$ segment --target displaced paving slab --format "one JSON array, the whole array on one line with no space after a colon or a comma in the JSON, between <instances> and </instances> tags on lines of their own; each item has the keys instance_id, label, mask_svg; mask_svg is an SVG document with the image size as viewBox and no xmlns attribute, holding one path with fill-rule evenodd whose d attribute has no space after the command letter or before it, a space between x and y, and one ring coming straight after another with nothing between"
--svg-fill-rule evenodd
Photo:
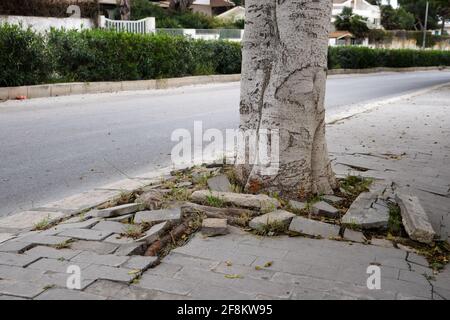
<instances>
[{"instance_id":1,"label":"displaced paving slab","mask_svg":"<svg viewBox=\"0 0 450 320\"><path fill-rule=\"evenodd\" d=\"M218 175L207 180L207 184L210 190L214 191L223 192L232 192L232 187L230 182L227 176L223 175Z\"/></svg>"},{"instance_id":2,"label":"displaced paving slab","mask_svg":"<svg viewBox=\"0 0 450 320\"><path fill-rule=\"evenodd\" d=\"M289 203L289 205L292 210L299 211L303 210L307 208L307 204L306 202L302 202L293 200L290 200Z\"/></svg>"},{"instance_id":3,"label":"displaced paving slab","mask_svg":"<svg viewBox=\"0 0 450 320\"><path fill-rule=\"evenodd\" d=\"M137 212L134 219L134 223L158 223L168 221L175 223L181 220L181 208L177 207L176 208L146 211Z\"/></svg>"},{"instance_id":4,"label":"displaced paving slab","mask_svg":"<svg viewBox=\"0 0 450 320\"><path fill-rule=\"evenodd\" d=\"M158 257L148 256L149 257L139 256L133 256L124 264L123 265L124 268L126 268L134 270L139 270L143 271L155 265L158 261Z\"/></svg>"},{"instance_id":5,"label":"displaced paving slab","mask_svg":"<svg viewBox=\"0 0 450 320\"><path fill-rule=\"evenodd\" d=\"M342 224L355 225L365 229L387 228L389 219L389 209L387 204L378 198L378 194L374 192L365 192L360 194L350 207L342 219Z\"/></svg>"},{"instance_id":6,"label":"displaced paving slab","mask_svg":"<svg viewBox=\"0 0 450 320\"><path fill-rule=\"evenodd\" d=\"M11 253L0 252L0 264L10 266L25 267L31 264L39 259L39 257L36 257L19 254Z\"/></svg>"},{"instance_id":7,"label":"displaced paving slab","mask_svg":"<svg viewBox=\"0 0 450 320\"><path fill-rule=\"evenodd\" d=\"M74 250L87 251L96 252L94 253L103 254L110 254L116 251L119 246L115 244L97 241L89 241L79 240L70 244L70 248Z\"/></svg>"},{"instance_id":8,"label":"displaced paving slab","mask_svg":"<svg viewBox=\"0 0 450 320\"><path fill-rule=\"evenodd\" d=\"M0 233L0 244L7 241L12 239L15 238L15 234L9 233Z\"/></svg>"},{"instance_id":9,"label":"displaced paving slab","mask_svg":"<svg viewBox=\"0 0 450 320\"><path fill-rule=\"evenodd\" d=\"M95 230L87 229L68 229L63 231L58 235L63 236L82 240L95 241L100 241L105 239L112 234L112 232Z\"/></svg>"},{"instance_id":10,"label":"displaced paving slab","mask_svg":"<svg viewBox=\"0 0 450 320\"><path fill-rule=\"evenodd\" d=\"M205 219L204 219L202 223L202 227L201 231L203 235L211 237L223 235L229 233L227 219L207 218Z\"/></svg>"},{"instance_id":11,"label":"displaced paving slab","mask_svg":"<svg viewBox=\"0 0 450 320\"><path fill-rule=\"evenodd\" d=\"M166 229L170 226L169 222L165 221L165 222L160 223L153 226L147 231L145 232L143 236L136 240L138 242L143 242L147 244L150 244L154 242L159 239L159 238Z\"/></svg>"},{"instance_id":12,"label":"displaced paving slab","mask_svg":"<svg viewBox=\"0 0 450 320\"><path fill-rule=\"evenodd\" d=\"M126 204L118 206L100 210L97 211L97 216L100 217L105 218L116 217L134 213L142 209L142 205L138 203L132 203L130 204Z\"/></svg>"},{"instance_id":13,"label":"displaced paving slab","mask_svg":"<svg viewBox=\"0 0 450 320\"><path fill-rule=\"evenodd\" d=\"M249 223L249 227L253 229L259 229L263 228L268 225L273 224L282 224L287 228L291 222L291 221L296 215L287 211L283 210L278 210L273 212L272 212L253 218Z\"/></svg>"},{"instance_id":14,"label":"displaced paving slab","mask_svg":"<svg viewBox=\"0 0 450 320\"><path fill-rule=\"evenodd\" d=\"M78 194L49 204L43 207L45 208L58 209L69 210L75 212L79 212L96 207L107 202L112 200L120 196L121 192L120 191L106 190L94 190Z\"/></svg>"},{"instance_id":15,"label":"displaced paving slab","mask_svg":"<svg viewBox=\"0 0 450 320\"><path fill-rule=\"evenodd\" d=\"M260 195L244 194L235 193L227 192L221 192L204 190L200 190L193 193L191 197L194 202L204 203L208 203L208 199L215 198L220 200L226 205L230 205L238 207L261 210L263 212L268 212L273 211L280 207L281 205L279 201L266 195L258 194Z\"/></svg>"},{"instance_id":16,"label":"displaced paving slab","mask_svg":"<svg viewBox=\"0 0 450 320\"><path fill-rule=\"evenodd\" d=\"M339 237L340 230L340 226L330 224L301 217L294 217L289 227L289 231L301 234L317 237L317 236L328 239L335 238Z\"/></svg>"},{"instance_id":17,"label":"displaced paving slab","mask_svg":"<svg viewBox=\"0 0 450 320\"><path fill-rule=\"evenodd\" d=\"M123 233L125 228L126 228L126 225L122 223L113 221L102 221L100 222L91 229L95 230L104 231L115 233Z\"/></svg>"},{"instance_id":18,"label":"displaced paving slab","mask_svg":"<svg viewBox=\"0 0 450 320\"><path fill-rule=\"evenodd\" d=\"M0 252L20 253L21 253L35 246L33 243L29 243L17 241L15 239L5 242L0 245Z\"/></svg>"},{"instance_id":19,"label":"displaced paving slab","mask_svg":"<svg viewBox=\"0 0 450 320\"><path fill-rule=\"evenodd\" d=\"M91 252L85 251L75 256L71 261L76 262L90 263L98 265L102 265L114 267L119 267L129 259L129 257L123 256L118 256L114 254L105 255L101 255Z\"/></svg>"},{"instance_id":20,"label":"displaced paving slab","mask_svg":"<svg viewBox=\"0 0 450 320\"><path fill-rule=\"evenodd\" d=\"M322 216L326 217L333 218L339 217L339 210L324 201L320 201L315 203L312 205L312 214L316 215L317 216Z\"/></svg>"},{"instance_id":21,"label":"displaced paving slab","mask_svg":"<svg viewBox=\"0 0 450 320\"><path fill-rule=\"evenodd\" d=\"M45 246L37 246L25 252L25 254L32 257L43 258L61 259L65 260L69 260L76 256L76 255L80 254L81 251L77 250L65 249L56 249L51 247Z\"/></svg>"},{"instance_id":22,"label":"displaced paving slab","mask_svg":"<svg viewBox=\"0 0 450 320\"><path fill-rule=\"evenodd\" d=\"M434 239L436 238L436 234L429 220L428 216L423 208L420 203L419 199L415 196L404 194L397 194L396 199L401 210L402 221L405 229L411 239L422 243L429 244L433 243Z\"/></svg>"}]
</instances>

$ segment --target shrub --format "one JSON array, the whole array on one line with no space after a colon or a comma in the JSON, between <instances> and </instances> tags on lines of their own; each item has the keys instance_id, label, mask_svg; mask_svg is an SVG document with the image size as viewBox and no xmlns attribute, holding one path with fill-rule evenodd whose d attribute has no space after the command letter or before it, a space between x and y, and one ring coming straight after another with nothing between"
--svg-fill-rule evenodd
<instances>
[{"instance_id":1,"label":"shrub","mask_svg":"<svg viewBox=\"0 0 450 320\"><path fill-rule=\"evenodd\" d=\"M446 51L428 50L424 51L420 50L404 49L393 50L383 49L373 49L362 47L342 47L329 47L328 65L329 69L337 69L341 68L348 69L359 69L381 67L390 67L394 68L409 67L446 66L450 66L450 52Z\"/></svg>"},{"instance_id":2,"label":"shrub","mask_svg":"<svg viewBox=\"0 0 450 320\"><path fill-rule=\"evenodd\" d=\"M44 82L48 80L52 71L52 66L43 37L29 30L22 30L20 26L16 26L4 24L0 26L0 87L5 86L12 86L31 85Z\"/></svg>"}]
</instances>

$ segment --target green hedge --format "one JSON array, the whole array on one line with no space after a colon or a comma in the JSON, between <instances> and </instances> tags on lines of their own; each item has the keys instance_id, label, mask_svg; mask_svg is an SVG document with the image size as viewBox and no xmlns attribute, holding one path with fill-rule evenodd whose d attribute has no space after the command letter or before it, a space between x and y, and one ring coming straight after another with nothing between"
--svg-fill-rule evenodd
<instances>
[{"instance_id":1,"label":"green hedge","mask_svg":"<svg viewBox=\"0 0 450 320\"><path fill-rule=\"evenodd\" d=\"M425 50L427 51L407 49L390 50L386 49L372 49L364 47L329 47L328 64L329 69L360 69L380 67L390 67L394 68L411 67L446 66L450 66L450 51Z\"/></svg>"},{"instance_id":2,"label":"green hedge","mask_svg":"<svg viewBox=\"0 0 450 320\"><path fill-rule=\"evenodd\" d=\"M0 86L17 86L56 82L89 81L111 81L153 79L196 75L241 73L241 48L239 43L224 41L212 41L192 40L182 37L176 37L164 34L150 35L142 35L100 30L88 30L83 32L54 30L45 35L38 35L29 30L22 30L18 27L5 24L0 26ZM383 67L450 66L450 52L446 51L394 50L374 49L359 47L330 47L329 52L329 69L341 68L356 69Z\"/></svg>"}]
</instances>

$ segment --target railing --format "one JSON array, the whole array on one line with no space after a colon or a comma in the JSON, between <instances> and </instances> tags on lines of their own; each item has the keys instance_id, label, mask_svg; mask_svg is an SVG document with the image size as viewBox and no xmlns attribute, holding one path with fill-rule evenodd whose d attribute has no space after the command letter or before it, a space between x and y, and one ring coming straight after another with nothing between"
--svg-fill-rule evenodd
<instances>
[{"instance_id":1,"label":"railing","mask_svg":"<svg viewBox=\"0 0 450 320\"><path fill-rule=\"evenodd\" d=\"M113 20L107 18L103 16L99 16L99 27L102 28L114 30L118 32L138 33L142 34L151 33L155 33L155 18L151 17L140 20L133 21Z\"/></svg>"},{"instance_id":2,"label":"railing","mask_svg":"<svg viewBox=\"0 0 450 320\"><path fill-rule=\"evenodd\" d=\"M244 30L238 29L156 29L156 33L163 33L175 36L185 36L193 39L212 40L221 40L238 41L238 42L242 41L243 37Z\"/></svg>"}]
</instances>

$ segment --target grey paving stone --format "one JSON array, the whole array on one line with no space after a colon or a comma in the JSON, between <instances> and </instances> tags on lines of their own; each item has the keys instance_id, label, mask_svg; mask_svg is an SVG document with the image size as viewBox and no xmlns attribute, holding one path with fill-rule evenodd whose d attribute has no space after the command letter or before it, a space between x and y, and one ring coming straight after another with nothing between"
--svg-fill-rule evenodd
<instances>
[{"instance_id":1,"label":"grey paving stone","mask_svg":"<svg viewBox=\"0 0 450 320\"><path fill-rule=\"evenodd\" d=\"M123 233L126 226L125 224L119 222L109 221L102 221L100 222L91 229L95 230L104 231L113 233L117 233L119 234Z\"/></svg>"},{"instance_id":2,"label":"grey paving stone","mask_svg":"<svg viewBox=\"0 0 450 320\"><path fill-rule=\"evenodd\" d=\"M202 227L201 231L203 235L210 236L217 236L224 235L229 233L227 219L225 219L205 218L202 223Z\"/></svg>"},{"instance_id":3,"label":"grey paving stone","mask_svg":"<svg viewBox=\"0 0 450 320\"><path fill-rule=\"evenodd\" d=\"M165 277L148 274L144 274L136 285L138 287L146 289L156 290L172 294L183 295L187 295L193 290L194 284L189 282L171 278L165 278Z\"/></svg>"},{"instance_id":4,"label":"grey paving stone","mask_svg":"<svg viewBox=\"0 0 450 320\"><path fill-rule=\"evenodd\" d=\"M397 194L396 199L400 207L401 211L403 225L410 238L419 242L430 244L433 242L436 237L436 234L430 222L427 214L420 203L419 199L415 196L404 194Z\"/></svg>"},{"instance_id":5,"label":"grey paving stone","mask_svg":"<svg viewBox=\"0 0 450 320\"><path fill-rule=\"evenodd\" d=\"M55 210L61 209L70 210L75 212L79 212L96 207L100 205L116 198L120 196L121 191L99 190L92 190L90 191L71 196L55 202L49 204L44 207L46 208Z\"/></svg>"},{"instance_id":6,"label":"grey paving stone","mask_svg":"<svg viewBox=\"0 0 450 320\"><path fill-rule=\"evenodd\" d=\"M36 245L32 244L34 243L29 243L12 240L10 240L0 245L0 252L20 253L22 253Z\"/></svg>"},{"instance_id":7,"label":"grey paving stone","mask_svg":"<svg viewBox=\"0 0 450 320\"><path fill-rule=\"evenodd\" d=\"M15 239L18 241L28 243L35 245L57 245L68 241L72 238L70 237L58 236L49 235L33 234L31 235L22 237Z\"/></svg>"},{"instance_id":8,"label":"grey paving stone","mask_svg":"<svg viewBox=\"0 0 450 320\"><path fill-rule=\"evenodd\" d=\"M143 254L146 247L146 244L142 242L135 242L137 243L126 244L120 245L118 249L114 252L115 255L122 256L128 256L139 255Z\"/></svg>"},{"instance_id":9,"label":"grey paving stone","mask_svg":"<svg viewBox=\"0 0 450 320\"><path fill-rule=\"evenodd\" d=\"M277 211L270 212L254 218L249 222L249 227L253 229L259 229L263 228L268 225L273 224L280 224L288 227L292 220L296 215L287 211L283 210L275 210Z\"/></svg>"},{"instance_id":10,"label":"grey paving stone","mask_svg":"<svg viewBox=\"0 0 450 320\"><path fill-rule=\"evenodd\" d=\"M409 262L420 265L426 267L430 266L427 260L424 256L419 255L415 253L409 253L407 256L406 260Z\"/></svg>"},{"instance_id":11,"label":"grey paving stone","mask_svg":"<svg viewBox=\"0 0 450 320\"><path fill-rule=\"evenodd\" d=\"M267 268L259 268L229 263L225 262L221 262L218 266L211 270L214 272L224 274L234 274L242 276L246 278L248 277L250 278L262 280L270 280L276 271L270 270Z\"/></svg>"},{"instance_id":12,"label":"grey paving stone","mask_svg":"<svg viewBox=\"0 0 450 320\"><path fill-rule=\"evenodd\" d=\"M163 233L169 226L169 222L165 221L165 222L160 223L153 226L147 231L146 231L142 237L136 240L136 241L141 242L145 242L146 244L150 244L159 239L159 238Z\"/></svg>"},{"instance_id":13,"label":"grey paving stone","mask_svg":"<svg viewBox=\"0 0 450 320\"><path fill-rule=\"evenodd\" d=\"M89 264L104 265L106 266L117 267L121 265L127 261L130 257L122 256L118 256L113 254L105 255L99 255L99 254L87 251L84 251L79 254L70 260L73 262L81 262Z\"/></svg>"},{"instance_id":14,"label":"grey paving stone","mask_svg":"<svg viewBox=\"0 0 450 320\"><path fill-rule=\"evenodd\" d=\"M164 257L163 262L154 268L146 272L153 272L151 273L157 272L157 269L161 269L164 264L168 264L178 266L189 266L197 268L197 269L210 270L217 266L221 261L207 259L198 257L194 257L188 256L181 254L176 253L172 251L168 256ZM170 266L171 270L177 269Z\"/></svg>"},{"instance_id":15,"label":"grey paving stone","mask_svg":"<svg viewBox=\"0 0 450 320\"><path fill-rule=\"evenodd\" d=\"M181 217L181 208L177 207L178 208L147 211L142 211L135 214L134 223L158 223L166 221L175 222L173 223L180 221Z\"/></svg>"},{"instance_id":16,"label":"grey paving stone","mask_svg":"<svg viewBox=\"0 0 450 320\"><path fill-rule=\"evenodd\" d=\"M125 215L116 217L108 218L104 219L107 221L117 222L126 223L132 222L132 220L134 216L134 214L129 214Z\"/></svg>"},{"instance_id":17,"label":"grey paving stone","mask_svg":"<svg viewBox=\"0 0 450 320\"><path fill-rule=\"evenodd\" d=\"M104 243L108 243L118 245L116 246L123 245L130 245L135 243L136 242L134 239L123 236L120 234L112 234L105 239L104 238Z\"/></svg>"},{"instance_id":18,"label":"grey paving stone","mask_svg":"<svg viewBox=\"0 0 450 320\"><path fill-rule=\"evenodd\" d=\"M414 272L406 270L400 270L398 279L401 280L414 283L428 287L427 286L429 285L429 281L426 278L426 276L431 277L433 276L433 272L421 274Z\"/></svg>"},{"instance_id":19,"label":"grey paving stone","mask_svg":"<svg viewBox=\"0 0 450 320\"><path fill-rule=\"evenodd\" d=\"M247 294L234 290L230 288L212 285L205 285L196 285L188 295L188 297L191 297L195 299L200 299L200 300L204 299L211 300L246 300L255 299L254 295Z\"/></svg>"},{"instance_id":20,"label":"grey paving stone","mask_svg":"<svg viewBox=\"0 0 450 320\"><path fill-rule=\"evenodd\" d=\"M0 265L0 278L6 280L14 280L24 282L34 282L38 279L43 275L43 272L38 271L25 268L21 267L14 266Z\"/></svg>"},{"instance_id":21,"label":"grey paving stone","mask_svg":"<svg viewBox=\"0 0 450 320\"><path fill-rule=\"evenodd\" d=\"M61 232L59 235L82 240L96 241L100 241L105 239L112 234L111 232L107 231L102 231L87 229L69 229Z\"/></svg>"},{"instance_id":22,"label":"grey paving stone","mask_svg":"<svg viewBox=\"0 0 450 320\"><path fill-rule=\"evenodd\" d=\"M0 233L0 244L14 238L16 236L12 233Z\"/></svg>"},{"instance_id":23,"label":"grey paving stone","mask_svg":"<svg viewBox=\"0 0 450 320\"><path fill-rule=\"evenodd\" d=\"M97 215L98 217L107 218L121 216L132 213L134 213L142 209L142 205L138 203L132 203L130 204L126 204L114 207L101 210L97 211Z\"/></svg>"},{"instance_id":24,"label":"grey paving stone","mask_svg":"<svg viewBox=\"0 0 450 320\"><path fill-rule=\"evenodd\" d=\"M3 265L25 267L29 265L40 258L37 257L33 257L25 255L12 253L0 252L0 264Z\"/></svg>"},{"instance_id":25,"label":"grey paving stone","mask_svg":"<svg viewBox=\"0 0 450 320\"><path fill-rule=\"evenodd\" d=\"M7 295L16 296L26 298L32 298L38 295L45 290L45 289L38 285L34 284L30 282L24 282L8 280L0 280L0 294Z\"/></svg>"},{"instance_id":26,"label":"grey paving stone","mask_svg":"<svg viewBox=\"0 0 450 320\"><path fill-rule=\"evenodd\" d=\"M31 264L27 267L27 269L32 270L40 270L46 272L62 273L66 273L69 266L74 265L75 265L79 266L82 270L86 268L89 264L77 262L77 263L67 261L63 261L54 259L46 258L42 258Z\"/></svg>"},{"instance_id":27,"label":"grey paving stone","mask_svg":"<svg viewBox=\"0 0 450 320\"><path fill-rule=\"evenodd\" d=\"M223 175L219 175L208 179L207 182L209 189L214 191L225 192L232 192L232 187L230 182L227 176Z\"/></svg>"},{"instance_id":28,"label":"grey paving stone","mask_svg":"<svg viewBox=\"0 0 450 320\"><path fill-rule=\"evenodd\" d=\"M303 202L296 201L294 200L290 200L289 203L289 205L292 210L299 211L303 210L307 208L307 203Z\"/></svg>"},{"instance_id":29,"label":"grey paving stone","mask_svg":"<svg viewBox=\"0 0 450 320\"><path fill-rule=\"evenodd\" d=\"M60 259L69 260L78 255L81 251L77 250L65 249L57 249L45 246L37 246L25 252L26 255L39 258L45 258Z\"/></svg>"},{"instance_id":30,"label":"grey paving stone","mask_svg":"<svg viewBox=\"0 0 450 320\"><path fill-rule=\"evenodd\" d=\"M338 204L343 201L343 198L333 195L324 195L320 197L323 198L321 199L333 205Z\"/></svg>"},{"instance_id":31,"label":"grey paving stone","mask_svg":"<svg viewBox=\"0 0 450 320\"><path fill-rule=\"evenodd\" d=\"M35 300L105 300L106 298L81 291L58 288L54 288L47 290L35 298Z\"/></svg>"},{"instance_id":32,"label":"grey paving stone","mask_svg":"<svg viewBox=\"0 0 450 320\"><path fill-rule=\"evenodd\" d=\"M386 228L388 224L389 216L389 210L387 206L381 205L374 202L377 200L378 195L377 193L369 192L360 194L350 207L345 215L343 216L342 221L343 224L356 225L361 227L365 229L378 228Z\"/></svg>"},{"instance_id":33,"label":"grey paving stone","mask_svg":"<svg viewBox=\"0 0 450 320\"><path fill-rule=\"evenodd\" d=\"M8 295L0 295L0 300L5 300L9 301L12 300L28 300L30 299L24 298Z\"/></svg>"},{"instance_id":34,"label":"grey paving stone","mask_svg":"<svg viewBox=\"0 0 450 320\"><path fill-rule=\"evenodd\" d=\"M371 242L371 244L376 246L389 248L393 248L393 243L391 241L384 239L376 238L372 238L370 242Z\"/></svg>"},{"instance_id":35,"label":"grey paving stone","mask_svg":"<svg viewBox=\"0 0 450 320\"><path fill-rule=\"evenodd\" d=\"M165 277L170 278L174 276L177 272L181 270L183 266L175 264L163 262L158 265L145 271L144 275L145 274L159 275ZM213 267L206 269L209 270Z\"/></svg>"},{"instance_id":36,"label":"grey paving stone","mask_svg":"<svg viewBox=\"0 0 450 320\"><path fill-rule=\"evenodd\" d=\"M138 287L106 280L98 280L88 287L84 292L96 295L107 297L108 299L121 300L154 300L161 295L158 291L150 290L143 289Z\"/></svg>"},{"instance_id":37,"label":"grey paving stone","mask_svg":"<svg viewBox=\"0 0 450 320\"><path fill-rule=\"evenodd\" d=\"M118 245L104 242L94 241L89 241L79 240L70 244L71 249L76 250L85 251L89 251L94 252L100 254L110 254L116 251L119 246Z\"/></svg>"},{"instance_id":38,"label":"grey paving stone","mask_svg":"<svg viewBox=\"0 0 450 320\"><path fill-rule=\"evenodd\" d=\"M324 201L320 201L315 203L312 205L312 214L316 215L317 216L322 216L326 217L335 218L339 216L339 210Z\"/></svg>"},{"instance_id":39,"label":"grey paving stone","mask_svg":"<svg viewBox=\"0 0 450 320\"><path fill-rule=\"evenodd\" d=\"M329 224L317 221L316 221L301 217L293 218L289 228L290 231L302 234L313 236L319 236L323 238L334 238L339 236L340 228L339 226Z\"/></svg>"},{"instance_id":40,"label":"grey paving stone","mask_svg":"<svg viewBox=\"0 0 450 320\"><path fill-rule=\"evenodd\" d=\"M135 279L140 273L130 269L124 268L118 268L106 266L92 265L83 270L82 275L85 279L99 279L116 281L121 282L129 283Z\"/></svg>"},{"instance_id":41,"label":"grey paving stone","mask_svg":"<svg viewBox=\"0 0 450 320\"><path fill-rule=\"evenodd\" d=\"M346 228L344 232L343 238L346 240L348 240L354 242L364 243L367 240L362 232L352 230L348 228Z\"/></svg>"},{"instance_id":42,"label":"grey paving stone","mask_svg":"<svg viewBox=\"0 0 450 320\"><path fill-rule=\"evenodd\" d=\"M44 288L53 288L57 287L62 288L67 288L67 282L71 274L67 273L58 273L51 271L52 272L47 272L43 274L37 279L32 282L40 285ZM85 279L81 276L80 286L80 290L83 290L95 281L91 279Z\"/></svg>"},{"instance_id":43,"label":"grey paving stone","mask_svg":"<svg viewBox=\"0 0 450 320\"><path fill-rule=\"evenodd\" d=\"M88 229L96 225L99 221L99 219L95 218L91 219L89 219L85 221L73 223L68 223L60 224L56 226L50 228L40 233L40 234L45 235L56 235L60 233L65 230L72 229Z\"/></svg>"},{"instance_id":44,"label":"grey paving stone","mask_svg":"<svg viewBox=\"0 0 450 320\"><path fill-rule=\"evenodd\" d=\"M125 269L126 268L134 270L139 270L143 271L146 270L154 265L159 261L158 257L144 256L132 256L134 257L130 257L128 261L122 265Z\"/></svg>"}]
</instances>

